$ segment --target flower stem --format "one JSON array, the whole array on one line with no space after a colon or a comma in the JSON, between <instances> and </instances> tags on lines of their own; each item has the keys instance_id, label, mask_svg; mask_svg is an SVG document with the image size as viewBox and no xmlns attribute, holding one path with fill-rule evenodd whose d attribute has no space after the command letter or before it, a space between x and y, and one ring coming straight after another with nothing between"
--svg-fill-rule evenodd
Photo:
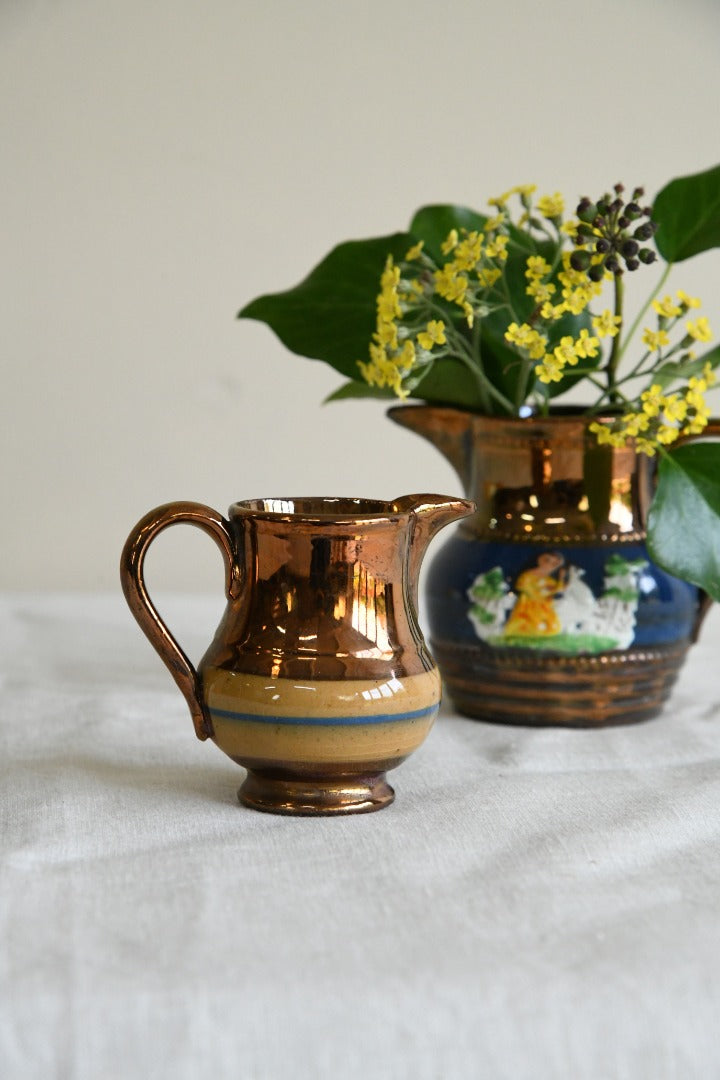
<instances>
[{"instance_id":1,"label":"flower stem","mask_svg":"<svg viewBox=\"0 0 720 1080\"><path fill-rule=\"evenodd\" d=\"M503 412L515 415L514 404L499 390L494 385L485 372L482 364L480 335L481 329L480 320L476 319L473 326L473 340L471 345L448 317L447 310L429 300L428 305L429 312L437 315L450 323L448 329L448 341L452 348L445 354L453 356L467 367L475 379L483 411L490 416L493 412L492 404L493 399L502 406Z\"/></svg>"},{"instance_id":2,"label":"flower stem","mask_svg":"<svg viewBox=\"0 0 720 1080\"><path fill-rule=\"evenodd\" d=\"M512 415L515 411L512 402L500 391L495 387L482 368L477 362L472 352L460 335L453 335L453 338L462 341L462 348L455 348L454 354L458 360L465 364L475 378L478 386L478 390L483 404L483 408L488 414L492 414L491 399L495 400L503 407L503 411ZM476 356L479 356L480 351L478 343Z\"/></svg>"},{"instance_id":3,"label":"flower stem","mask_svg":"<svg viewBox=\"0 0 720 1080\"><path fill-rule=\"evenodd\" d=\"M621 360L629 343L633 338L650 305L655 297L660 293L671 271L673 264L667 263L657 284L653 289L642 306L632 324L627 334L623 336L623 342L618 353L618 362Z\"/></svg>"},{"instance_id":4,"label":"flower stem","mask_svg":"<svg viewBox=\"0 0 720 1080\"><path fill-rule=\"evenodd\" d=\"M472 353L469 359L473 361L471 368L476 378L484 412L488 413L492 412L491 400L487 388L483 383L484 371L482 360L482 355L480 337L480 324L479 320L475 320L473 327L473 342Z\"/></svg>"},{"instance_id":5,"label":"flower stem","mask_svg":"<svg viewBox=\"0 0 720 1080\"><path fill-rule=\"evenodd\" d=\"M526 359L521 359L521 371L517 382L517 386L515 394L515 414L519 415L521 406L523 405L527 396L529 379L533 363Z\"/></svg>"},{"instance_id":6,"label":"flower stem","mask_svg":"<svg viewBox=\"0 0 720 1080\"><path fill-rule=\"evenodd\" d=\"M608 401L612 404L618 402L617 383L617 370L621 354L619 344L620 334L617 334L614 338L606 369ZM617 273L614 277L614 290L615 294L614 313L616 318L622 319L622 315L624 295L624 283L621 275ZM623 326L621 320L617 325Z\"/></svg>"}]
</instances>

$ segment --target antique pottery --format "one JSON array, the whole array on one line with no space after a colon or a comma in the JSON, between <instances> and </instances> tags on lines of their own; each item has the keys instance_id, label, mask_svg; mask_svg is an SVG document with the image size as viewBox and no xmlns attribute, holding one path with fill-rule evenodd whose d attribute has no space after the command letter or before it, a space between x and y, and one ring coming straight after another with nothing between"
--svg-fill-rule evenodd
<instances>
[{"instance_id":1,"label":"antique pottery","mask_svg":"<svg viewBox=\"0 0 720 1080\"><path fill-rule=\"evenodd\" d=\"M249 771L238 795L243 803L260 810L292 814L330 814L369 811L388 805L395 795L384 776L423 742L437 715L441 693L440 678L417 623L416 600L418 572L427 544L441 527L473 511L467 500L431 495L412 495L390 502L344 498L276 498L237 502L230 507L229 521L207 506L189 502L171 503L151 511L132 529L120 562L122 586L132 612L185 695L199 739L211 738L226 754ZM148 545L162 529L182 521L200 527L217 543L225 561L227 608L213 641L196 670L164 624L147 594L142 565Z\"/></svg>"},{"instance_id":2,"label":"antique pottery","mask_svg":"<svg viewBox=\"0 0 720 1080\"><path fill-rule=\"evenodd\" d=\"M460 712L481 719L524 724L587 726L626 723L653 717L662 709L707 606L707 597L693 586L670 576L651 562L645 544L645 520L653 489L654 462L631 447L598 446L581 415L564 415L520 419L479 416L448 407L406 406L390 409L391 419L430 440L451 462L477 507L439 552L427 572L429 641L451 698Z\"/></svg>"}]
</instances>

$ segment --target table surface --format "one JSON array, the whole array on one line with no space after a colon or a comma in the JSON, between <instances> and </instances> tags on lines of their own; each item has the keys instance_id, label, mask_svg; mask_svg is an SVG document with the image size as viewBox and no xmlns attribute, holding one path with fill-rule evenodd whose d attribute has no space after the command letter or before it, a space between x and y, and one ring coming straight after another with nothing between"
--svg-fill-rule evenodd
<instances>
[{"instance_id":1,"label":"table surface","mask_svg":"<svg viewBox=\"0 0 720 1080\"><path fill-rule=\"evenodd\" d=\"M239 806L235 794L243 773L211 743L198 743L183 700L118 596L4 596L0 604L2 708L2 823L0 889L0 1074L5 1078L150 1078L259 1080L521 1078L705 1079L720 1076L720 612L712 611L662 717L644 724L595 732L486 725L456 716L446 705L426 744L393 775L397 801L383 812L331 820L263 815ZM160 607L190 654L200 656L222 609L217 599L171 596Z\"/></svg>"}]
</instances>

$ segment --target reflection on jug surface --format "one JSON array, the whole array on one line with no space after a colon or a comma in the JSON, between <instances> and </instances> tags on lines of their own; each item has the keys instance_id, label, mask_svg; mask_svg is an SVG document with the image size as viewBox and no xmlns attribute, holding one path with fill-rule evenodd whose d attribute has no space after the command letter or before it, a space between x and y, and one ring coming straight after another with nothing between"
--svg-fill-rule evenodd
<instances>
[{"instance_id":1,"label":"reflection on jug surface","mask_svg":"<svg viewBox=\"0 0 720 1080\"><path fill-rule=\"evenodd\" d=\"M429 440L452 464L478 510L438 552L427 572L428 637L448 692L459 712L493 722L565 726L601 726L647 720L662 711L709 601L694 585L673 577L652 561L646 542L646 520L654 488L654 461L629 444L619 447L599 445L586 417L560 411L526 418L480 416L450 408L417 405L394 408L389 413L396 422Z\"/></svg>"},{"instance_id":2,"label":"reflection on jug surface","mask_svg":"<svg viewBox=\"0 0 720 1080\"><path fill-rule=\"evenodd\" d=\"M268 499L234 503L227 521L210 508L191 503L173 503L149 513L130 535L122 558L122 585L133 613L186 696L199 738L210 737L249 773L239 793L243 802L259 809L290 813L347 813L381 808L394 798L384 776L423 741L437 714L441 682L416 620L417 576L426 546L441 527L473 511L472 502L433 495L416 495L389 502L358 499ZM164 528L179 521L194 524L210 534L224 553L228 605L215 637L196 671L162 622L145 589L141 565L149 542Z\"/></svg>"}]
</instances>

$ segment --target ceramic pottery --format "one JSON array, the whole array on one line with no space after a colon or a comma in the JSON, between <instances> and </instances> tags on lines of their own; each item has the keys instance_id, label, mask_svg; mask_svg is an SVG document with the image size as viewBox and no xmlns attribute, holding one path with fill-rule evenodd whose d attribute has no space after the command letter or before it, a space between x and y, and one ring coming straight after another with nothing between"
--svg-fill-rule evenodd
<instances>
[{"instance_id":1,"label":"ceramic pottery","mask_svg":"<svg viewBox=\"0 0 720 1080\"><path fill-rule=\"evenodd\" d=\"M412 495L390 502L343 498L260 499L232 504L227 520L209 507L189 502L170 503L148 513L131 532L121 558L121 581L130 609L186 697L199 739L210 738L248 772L238 795L243 803L260 810L291 814L330 814L372 811L387 805L395 796L384 776L423 742L437 715L441 692L440 677L419 630L416 609L417 577L427 544L441 527L473 511L472 502L433 495ZM160 531L181 521L200 527L218 544L225 562L227 607L212 644L196 670L160 618L147 593L142 565L148 545Z\"/></svg>"},{"instance_id":2,"label":"ceramic pottery","mask_svg":"<svg viewBox=\"0 0 720 1080\"><path fill-rule=\"evenodd\" d=\"M630 448L599 447L582 417L566 415L526 419L485 417L443 407L409 406L390 409L391 419L431 440L452 464L478 507L437 555L427 573L430 644L453 702L461 713L486 720L525 724L587 726L625 723L654 717L663 707L708 603L704 594L652 565L645 546L645 520L653 489L654 461Z\"/></svg>"}]
</instances>

